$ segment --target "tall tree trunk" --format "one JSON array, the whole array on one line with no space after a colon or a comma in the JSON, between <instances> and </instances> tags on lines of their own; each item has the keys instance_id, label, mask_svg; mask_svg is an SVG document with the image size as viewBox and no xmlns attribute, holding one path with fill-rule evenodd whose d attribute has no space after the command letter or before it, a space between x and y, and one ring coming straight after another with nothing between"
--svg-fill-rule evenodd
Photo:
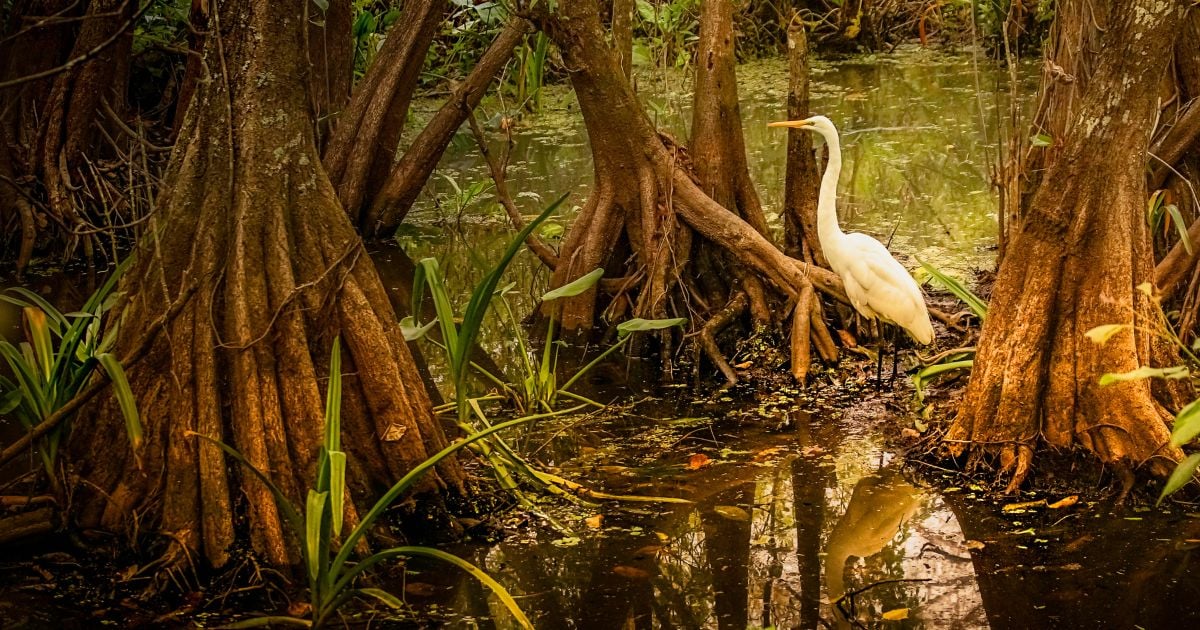
<instances>
[{"instance_id":1,"label":"tall tree trunk","mask_svg":"<svg viewBox=\"0 0 1200 630\"><path fill-rule=\"evenodd\" d=\"M791 128L788 132L784 209L785 251L789 256L814 264L827 267L817 234L816 216L820 177L811 133ZM809 60L810 50L804 23L795 18L788 28L787 34L789 67L788 120L809 118Z\"/></svg>"},{"instance_id":2,"label":"tall tree trunk","mask_svg":"<svg viewBox=\"0 0 1200 630\"><path fill-rule=\"evenodd\" d=\"M325 165L342 203L351 217L358 217L363 206L370 202L370 192L380 189L392 169L411 99L432 38L445 13L448 0L405 0L400 18L389 33L382 47L335 126L324 154Z\"/></svg>"},{"instance_id":3,"label":"tall tree trunk","mask_svg":"<svg viewBox=\"0 0 1200 630\"><path fill-rule=\"evenodd\" d=\"M118 451L96 458L95 444L125 445L120 414L109 405L102 408L96 421L75 427L71 447L82 483L79 494L81 523L113 530L138 522L142 531L159 530L219 567L226 562L233 542L244 539L271 564L285 565L298 557L267 488L189 432L229 442L296 500L310 481L323 427L321 386L333 337L344 341L343 441L350 458L349 485L353 500L367 499L446 443L376 272L337 198L316 151L307 69L297 62L305 50L304 0L226 0L213 5L203 62L209 74L200 81L171 159L155 219L121 284L119 355L141 334L137 324L174 313L143 360L130 368L131 384L143 415L145 438L141 453ZM411 522L429 522L440 505L439 488L461 489L462 472L450 461L422 481L418 503L426 509ZM357 515L351 500L347 515L352 523Z\"/></svg>"},{"instance_id":4,"label":"tall tree trunk","mask_svg":"<svg viewBox=\"0 0 1200 630\"><path fill-rule=\"evenodd\" d=\"M1100 11L1096 2L1066 2L1058 4L1058 20L1081 16L1099 32L1089 49L1097 55L1087 75L1077 75L1061 105L1070 109L1069 123L1058 128L1054 150L1044 158L1044 173L1027 198L1019 225L1011 226L1009 249L1000 267L969 387L946 439L952 453L999 454L1002 473L1012 474L1008 490L1015 490L1028 473L1038 444L1062 447L1081 445L1120 471L1129 484L1134 465L1162 474L1182 453L1168 443L1167 417L1160 403L1175 403L1163 388L1144 379L1100 388L1100 375L1173 360L1144 330L1158 325L1153 301L1134 287L1153 280L1153 264L1144 210L1147 192L1144 174L1150 129L1156 115L1157 95L1184 7L1181 1L1121 0ZM1105 323L1131 326L1101 346L1086 338L1085 332ZM1056 85L1059 79L1049 75L1044 80ZM1074 25L1059 24L1059 32Z\"/></svg>"},{"instance_id":5,"label":"tall tree trunk","mask_svg":"<svg viewBox=\"0 0 1200 630\"><path fill-rule=\"evenodd\" d=\"M697 286L721 271L704 268L694 256L693 232L727 252L737 263L790 297L802 296L811 283L837 296L841 285L833 274L787 257L752 225L712 199L692 180L688 154L668 137L655 130L621 70L620 64L605 40L596 0L560 4L552 13L541 7L533 17L560 49L583 114L594 159L594 188L566 237L550 284L558 287L602 266L613 282L599 284L612 294L601 302L597 288L565 300L554 312L566 330L590 330L602 308L613 318L629 314L650 318L709 311L722 305L704 303L706 292Z\"/></svg>"}]
</instances>

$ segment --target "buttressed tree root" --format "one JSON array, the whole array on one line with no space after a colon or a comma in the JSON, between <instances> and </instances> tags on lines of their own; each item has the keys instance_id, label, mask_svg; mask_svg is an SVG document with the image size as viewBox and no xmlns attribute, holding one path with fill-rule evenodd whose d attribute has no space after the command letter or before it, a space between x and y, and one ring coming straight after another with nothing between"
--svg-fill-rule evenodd
<instances>
[{"instance_id":1,"label":"buttressed tree root","mask_svg":"<svg viewBox=\"0 0 1200 630\"><path fill-rule=\"evenodd\" d=\"M810 286L845 301L840 282L833 273L787 256L765 236L765 223L746 170L733 78L732 37L727 8L715 3L705 9L705 42L699 79L712 86L714 99L697 102L697 150L690 154L653 127L632 90L616 55L606 42L597 1L563 3L552 12L534 7L529 17L558 45L580 104L594 156L594 187L563 243L551 284L558 287L602 266L612 281L561 303L560 322L565 330L590 330L603 309L611 319L626 314L649 318L719 312L739 291L745 293L751 313L762 319L770 319L764 287L794 304ZM822 354L834 352L822 319L812 318L813 308L800 308L802 324L791 328L812 331ZM807 372L808 357L793 357L798 377ZM795 352L805 352L806 344L793 340ZM669 348L666 337L662 345L664 356ZM615 293L601 297L601 291L614 289Z\"/></svg>"},{"instance_id":2,"label":"buttressed tree root","mask_svg":"<svg viewBox=\"0 0 1200 630\"><path fill-rule=\"evenodd\" d=\"M75 428L70 445L81 483L77 499L81 524L116 531L137 523L142 531L159 531L216 567L225 564L235 541L247 541L267 562L283 567L299 558L266 486L230 465L219 449L188 434L192 432L233 445L296 501L311 476L324 427L321 387L333 338L340 335L344 346L343 439L350 460L347 520L355 522L355 508L447 443L395 320L386 293L322 166L315 143L306 75L296 64L305 44L302 0L223 1L214 5L204 55L210 76L199 82L173 154L152 233L139 244L133 264L122 279L118 355L123 357L138 340L140 322L156 321L167 308L178 309L129 376L142 412L145 436L138 458L94 453L95 445L125 444L122 417L111 404L100 407L97 421ZM439 515L443 492L461 492L463 472L450 460L425 479L414 501L424 507L407 523L415 527Z\"/></svg>"},{"instance_id":3,"label":"buttressed tree root","mask_svg":"<svg viewBox=\"0 0 1200 630\"><path fill-rule=\"evenodd\" d=\"M1147 195L1144 157L1156 112L1157 94L1182 12L1182 3L1126 0L1105 5L1083 2L1059 3L1056 20L1083 20L1057 25L1058 37L1077 37L1074 45L1058 45L1052 49L1078 51L1085 40L1099 51L1094 70L1058 93L1071 112L1053 156L1047 156L1039 182L1024 200L1020 224L1010 226L1010 244L998 272L988 317L982 328L973 374L955 420L944 439L952 455L970 451L973 458L998 456L1001 475L1010 475L1007 491L1015 491L1029 473L1036 448L1081 446L1118 471L1129 490L1137 466L1159 475L1167 473L1182 453L1170 444L1165 408L1179 405L1179 391L1147 379L1100 387L1098 381L1104 373L1130 371L1141 365L1172 365L1178 359L1145 330L1156 326L1156 307L1150 296L1134 288L1153 279L1153 264L1144 210ZM1084 333L1105 323L1130 326L1103 345L1094 344Z\"/></svg>"}]
</instances>

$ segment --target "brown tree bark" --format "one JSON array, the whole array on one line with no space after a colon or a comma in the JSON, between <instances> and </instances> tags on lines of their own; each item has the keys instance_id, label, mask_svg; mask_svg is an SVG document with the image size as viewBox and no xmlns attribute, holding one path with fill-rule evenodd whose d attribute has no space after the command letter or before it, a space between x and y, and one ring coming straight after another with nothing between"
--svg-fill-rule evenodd
<instances>
[{"instance_id":1,"label":"brown tree bark","mask_svg":"<svg viewBox=\"0 0 1200 630\"><path fill-rule=\"evenodd\" d=\"M91 149L93 132L102 100L123 103L126 84L117 85L114 80L118 75L127 77L127 72L118 72L118 65L128 65L132 38L131 19L136 4L129 0L92 0L88 5L70 56L82 57L105 42L118 30L127 31L117 41L89 60L56 75L46 103L38 149L39 175L46 192L48 211L61 223L71 228L85 224L72 191L83 183L82 170L86 154Z\"/></svg>"},{"instance_id":2,"label":"brown tree bark","mask_svg":"<svg viewBox=\"0 0 1200 630\"><path fill-rule=\"evenodd\" d=\"M811 133L792 128L788 132L784 206L785 252L790 256L820 266L827 267L817 234L816 213L821 173L818 168ZM788 120L809 118L809 58L810 50L804 23L794 18L787 32L789 71Z\"/></svg>"},{"instance_id":3,"label":"brown tree bark","mask_svg":"<svg viewBox=\"0 0 1200 630\"><path fill-rule=\"evenodd\" d=\"M705 303L705 292L696 286L720 271L703 269L693 255L693 233L726 251L740 265L789 297L797 297L809 282L830 294L841 295L839 280L832 273L787 257L749 223L709 197L692 178L687 152L653 127L622 72L617 58L605 41L596 0L560 4L555 12L535 11L533 17L560 49L584 118L594 158L594 187L564 241L551 284L558 287L602 266L608 277L619 282L603 283L616 293L603 302L595 289L565 300L554 309L565 330L589 330L603 308L612 316L630 314L650 318L701 312L723 306Z\"/></svg>"},{"instance_id":4,"label":"brown tree bark","mask_svg":"<svg viewBox=\"0 0 1200 630\"><path fill-rule=\"evenodd\" d=\"M321 12L315 3L307 4L308 18L308 39L307 56L312 67L311 90L316 118L318 150L323 149L335 121L350 100L354 66L354 43L352 37L353 8L351 0L331 0L326 11Z\"/></svg>"},{"instance_id":5,"label":"brown tree bark","mask_svg":"<svg viewBox=\"0 0 1200 630\"><path fill-rule=\"evenodd\" d=\"M325 165L342 203L351 217L359 217L364 204L370 203L370 192L379 190L392 170L413 93L430 44L447 6L447 0L405 0L400 19L388 35L381 49L335 125L324 154Z\"/></svg>"},{"instance_id":6,"label":"brown tree bark","mask_svg":"<svg viewBox=\"0 0 1200 630\"><path fill-rule=\"evenodd\" d=\"M1095 52L1094 62L1071 65L1088 71L1064 87L1055 75L1044 76L1045 89L1068 92L1043 108L1042 120L1059 120L1052 106L1060 100L1070 113L1068 123L1058 127L1054 149L1042 161L1044 171L1029 195L1019 225L1013 226L1008 250L999 271L968 389L946 439L952 453L998 454L1002 473L1012 474L1007 490L1015 490L1028 474L1037 446L1083 446L1131 480L1130 469L1140 466L1162 475L1182 453L1170 445L1163 406L1164 390L1145 379L1101 388L1097 382L1104 373L1129 371L1141 365L1168 365L1171 360L1143 329L1156 327L1155 304L1134 287L1153 280L1153 264L1144 213L1147 192L1144 174L1150 127L1156 115L1157 89L1163 79L1174 36L1185 6L1180 1L1122 0L1095 12L1096 2L1059 3L1057 20L1071 20L1083 16L1098 31L1087 50ZM1122 331L1101 347L1091 342L1084 333L1104 323L1143 327Z\"/></svg>"},{"instance_id":7,"label":"brown tree bark","mask_svg":"<svg viewBox=\"0 0 1200 630\"><path fill-rule=\"evenodd\" d=\"M612 0L612 6L611 25L613 46L618 58L622 71L628 77L632 78L633 23L635 8L635 0Z\"/></svg>"},{"instance_id":8,"label":"brown tree bark","mask_svg":"<svg viewBox=\"0 0 1200 630\"><path fill-rule=\"evenodd\" d=\"M364 235L378 237L388 236L394 232L408 213L456 132L479 104L491 83L500 73L512 55L514 49L529 29L528 21L514 17L504 27L465 80L455 88L447 101L429 122L395 166L371 201L366 212L360 221Z\"/></svg>"},{"instance_id":9,"label":"brown tree bark","mask_svg":"<svg viewBox=\"0 0 1200 630\"><path fill-rule=\"evenodd\" d=\"M81 483L77 498L82 525L117 530L137 523L142 531L160 531L217 567L227 562L234 541L247 541L269 564L286 565L299 557L266 487L189 432L229 442L297 501L310 482L323 429L322 383L333 338L340 335L344 345L343 443L349 454L349 522L356 520L354 503L370 497L446 443L376 272L338 200L316 151L307 69L300 64L306 41L302 0L227 0L213 4L203 62L209 73L199 84L173 153L150 236L143 238L121 283L119 355L141 334L137 323L153 321L172 307L176 313L139 363L128 367L142 417L146 438L140 453L128 453L120 414L111 406L101 407L96 421L76 426L70 444ZM461 490L462 471L449 461L423 481L416 500L426 511L413 515L412 522L427 521L436 515L442 489ZM106 457L95 457L96 444L114 445Z\"/></svg>"}]
</instances>

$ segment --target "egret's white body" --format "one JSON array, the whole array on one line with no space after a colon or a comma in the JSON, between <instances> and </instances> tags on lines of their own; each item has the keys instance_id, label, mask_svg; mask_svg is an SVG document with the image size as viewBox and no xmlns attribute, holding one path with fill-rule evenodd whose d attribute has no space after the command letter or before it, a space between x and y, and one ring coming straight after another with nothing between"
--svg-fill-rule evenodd
<instances>
[{"instance_id":1,"label":"egret's white body","mask_svg":"<svg viewBox=\"0 0 1200 630\"><path fill-rule=\"evenodd\" d=\"M922 292L908 271L894 259L883 244L868 235L860 233L845 233L839 228L836 206L837 185L841 170L840 142L836 126L825 116L815 116L804 120L775 123L771 125L807 129L823 135L828 147L828 161L821 183L817 212L819 243L832 269L842 280L846 293L857 312L869 319L879 318L900 326L917 342L924 345L932 343L934 333Z\"/></svg>"}]
</instances>

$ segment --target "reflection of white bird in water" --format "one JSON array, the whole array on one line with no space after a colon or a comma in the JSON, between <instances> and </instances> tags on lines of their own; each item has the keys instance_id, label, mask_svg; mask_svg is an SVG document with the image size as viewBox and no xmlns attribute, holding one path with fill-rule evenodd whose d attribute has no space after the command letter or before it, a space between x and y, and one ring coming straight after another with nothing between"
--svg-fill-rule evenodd
<instances>
[{"instance_id":1,"label":"reflection of white bird in water","mask_svg":"<svg viewBox=\"0 0 1200 630\"><path fill-rule=\"evenodd\" d=\"M923 294L915 281L905 268L893 258L883 244L868 235L859 233L843 233L839 227L836 206L837 185L841 170L840 142L837 129L829 119L822 115L802 120L769 123L774 127L802 128L821 134L828 145L828 162L821 182L817 215L819 240L825 256L834 272L841 278L850 301L858 313L870 320L878 318L898 325L921 345L932 344L934 334Z\"/></svg>"}]
</instances>

